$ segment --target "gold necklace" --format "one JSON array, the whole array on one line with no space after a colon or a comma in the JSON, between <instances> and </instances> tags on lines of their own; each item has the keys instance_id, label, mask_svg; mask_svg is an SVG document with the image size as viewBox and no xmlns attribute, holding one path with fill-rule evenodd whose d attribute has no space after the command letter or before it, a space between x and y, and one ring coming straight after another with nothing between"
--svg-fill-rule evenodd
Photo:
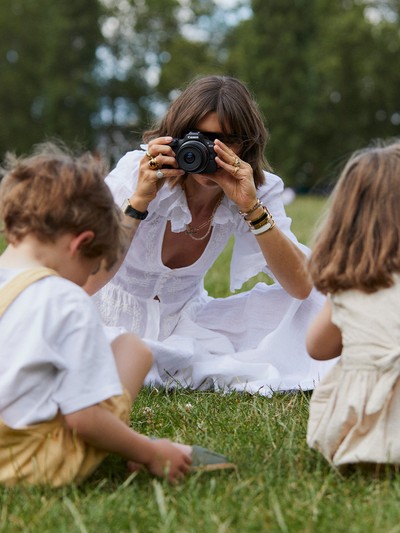
<instances>
[{"instance_id":1,"label":"gold necklace","mask_svg":"<svg viewBox=\"0 0 400 533\"><path fill-rule=\"evenodd\" d=\"M210 233L212 228L212 224L215 214L223 199L224 193L222 193L215 206L211 215L207 220L196 227L193 227L190 223L186 225L185 233L192 239L196 241L201 241L207 238ZM195 237L196 233L208 226L207 232L203 236L199 237ZM185 193L185 188L184 191Z\"/></svg>"}]
</instances>

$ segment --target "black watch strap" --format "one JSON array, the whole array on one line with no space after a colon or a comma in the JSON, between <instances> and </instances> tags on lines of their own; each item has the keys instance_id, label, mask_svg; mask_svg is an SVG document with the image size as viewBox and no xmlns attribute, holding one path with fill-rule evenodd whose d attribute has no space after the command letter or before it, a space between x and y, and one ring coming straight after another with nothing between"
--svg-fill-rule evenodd
<instances>
[{"instance_id":1,"label":"black watch strap","mask_svg":"<svg viewBox=\"0 0 400 533\"><path fill-rule=\"evenodd\" d=\"M148 216L148 212L147 210L143 212L137 210L130 205L129 199L128 199L126 200L125 200L121 208L124 214L128 215L132 218L139 220L144 220Z\"/></svg>"}]
</instances>

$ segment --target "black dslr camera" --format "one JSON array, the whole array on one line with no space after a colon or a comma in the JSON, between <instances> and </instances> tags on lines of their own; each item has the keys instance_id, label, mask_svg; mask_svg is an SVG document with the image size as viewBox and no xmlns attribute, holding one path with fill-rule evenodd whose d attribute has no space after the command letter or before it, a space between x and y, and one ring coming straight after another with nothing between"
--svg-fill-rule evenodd
<instances>
[{"instance_id":1,"label":"black dslr camera","mask_svg":"<svg viewBox=\"0 0 400 533\"><path fill-rule=\"evenodd\" d=\"M188 173L203 174L209 174L217 171L217 165L215 161L216 154L214 150L214 143L200 132L193 131L188 133L181 139L175 138L170 144L176 155L178 167Z\"/></svg>"}]
</instances>

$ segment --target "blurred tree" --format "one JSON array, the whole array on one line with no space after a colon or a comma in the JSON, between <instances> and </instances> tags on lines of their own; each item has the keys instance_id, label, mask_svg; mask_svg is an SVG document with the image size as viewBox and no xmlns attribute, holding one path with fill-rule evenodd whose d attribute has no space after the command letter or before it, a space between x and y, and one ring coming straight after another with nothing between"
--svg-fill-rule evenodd
<instances>
[{"instance_id":1,"label":"blurred tree","mask_svg":"<svg viewBox=\"0 0 400 533\"><path fill-rule=\"evenodd\" d=\"M222 70L221 61L218 57L218 48L224 37L225 21L216 15L221 12L213 0L125 0L102 0L106 10L101 22L105 41L97 53L102 59L102 70L98 72L103 95L98 124L102 139L101 147L104 152L111 140L112 157L116 158L129 147L138 143L143 130L147 128L163 114L170 100L176 96L176 91L194 76Z\"/></svg>"},{"instance_id":2,"label":"blurred tree","mask_svg":"<svg viewBox=\"0 0 400 533\"><path fill-rule=\"evenodd\" d=\"M399 134L400 85L398 64L400 43L398 9L399 1L383 2L345 0L333 2L328 0L251 0L253 16L232 30L225 43L230 55L225 67L229 72L247 81L254 91L267 120L271 134L267 155L274 168L284 177L287 183L306 190L336 170L336 164L354 150L369 142L372 137Z\"/></svg>"},{"instance_id":3,"label":"blurred tree","mask_svg":"<svg viewBox=\"0 0 400 533\"><path fill-rule=\"evenodd\" d=\"M400 39L399 24L400 0L239 0L229 9L212 0L55 0L2 0L0 8L0 113L4 123L0 131L0 157L6 149L25 151L46 137L57 135L69 143L77 139L90 148L96 147L115 159L138 142L144 129L160 116L179 89L195 76L213 73L231 74L248 83L260 105L271 134L266 156L286 182L300 189L309 189L334 170L336 163L372 138L400 135Z\"/></svg>"},{"instance_id":4,"label":"blurred tree","mask_svg":"<svg viewBox=\"0 0 400 533\"><path fill-rule=\"evenodd\" d=\"M0 74L2 82L0 86L0 115L3 119L3 126L0 130L0 153L10 149L19 152L29 151L33 143L41 142L48 137L58 136L68 143L78 141L87 146L93 146L95 135L91 122L98 105L98 87L91 74L96 61L96 50L102 39L97 22L101 9L97 0L57 0L3 0L0 4Z\"/></svg>"}]
</instances>

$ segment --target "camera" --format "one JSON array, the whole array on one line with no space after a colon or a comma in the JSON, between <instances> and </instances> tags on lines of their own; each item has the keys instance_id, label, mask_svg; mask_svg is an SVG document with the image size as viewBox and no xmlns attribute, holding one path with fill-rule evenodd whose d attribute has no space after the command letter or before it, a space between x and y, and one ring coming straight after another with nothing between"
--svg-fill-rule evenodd
<instances>
[{"instance_id":1,"label":"camera","mask_svg":"<svg viewBox=\"0 0 400 533\"><path fill-rule=\"evenodd\" d=\"M205 174L213 173L217 171L217 165L215 161L216 154L214 150L214 143L200 132L192 131L185 135L182 139L175 138L170 144L176 155L178 167L188 173Z\"/></svg>"}]
</instances>

